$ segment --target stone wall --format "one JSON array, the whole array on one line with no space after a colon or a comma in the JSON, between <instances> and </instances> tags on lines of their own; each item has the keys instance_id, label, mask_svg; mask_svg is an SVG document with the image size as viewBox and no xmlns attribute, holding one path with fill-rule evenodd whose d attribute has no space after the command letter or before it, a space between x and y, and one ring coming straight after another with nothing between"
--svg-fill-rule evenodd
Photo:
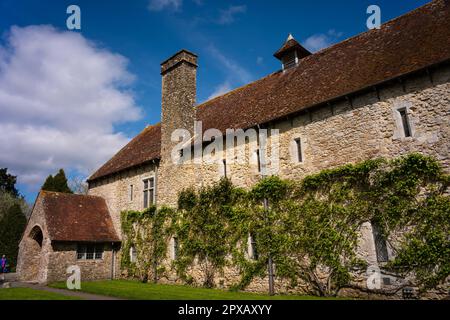
<instances>
[{"instance_id":1,"label":"stone wall","mask_svg":"<svg viewBox=\"0 0 450 320\"><path fill-rule=\"evenodd\" d=\"M121 235L120 215L121 211L128 210L137 210L139 211L144 209L144 201L143 197L144 180L152 177L156 177L157 173L157 166L154 164L143 165L143 166L126 171L105 179L100 180L90 184L89 195L100 196L105 199L115 227L118 235ZM130 199L130 186L133 185L133 200ZM158 186L156 189L155 198L158 202ZM158 181L154 182L158 185Z\"/></svg>"},{"instance_id":2,"label":"stone wall","mask_svg":"<svg viewBox=\"0 0 450 320\"><path fill-rule=\"evenodd\" d=\"M380 86L373 90L328 104L289 118L273 122L265 126L271 129L279 129L280 155L279 171L275 171L272 163L268 164L269 173L278 175L283 178L298 179L321 170L377 157L393 157L412 152L419 152L436 157L448 172L449 168L450 125L449 121L450 99L450 68L446 65L430 71L430 74L422 73ZM158 176L158 205L175 206L178 192L189 186L201 187L219 179L224 175L222 163L197 165L188 160L181 165L169 164L168 131L162 141L163 149L160 172ZM140 180L142 175L149 174L153 169L148 168L139 173L128 173L102 183L91 188L90 193L104 197L117 220L118 213L131 207L126 200L127 193L124 188L133 179ZM254 162L245 164L227 164L227 176L238 186L249 188L262 177L256 168L256 162L247 148L245 158ZM376 263L371 225L367 224L362 227L358 254L370 263ZM225 274L217 278L217 285L225 287L237 280L237 270L227 269ZM398 109L407 108L412 133L412 137L405 137ZM249 286L247 290L267 292L267 279L257 279ZM301 138L303 161L296 160L295 138ZM196 266L191 272L196 281L200 281L200 266ZM178 281L172 270L164 281ZM284 283L279 283L278 292L288 291ZM163 109L165 96L170 96L163 84ZM218 160L228 157L219 151ZM242 146L237 145L235 152L243 152ZM165 265L170 266L169 255ZM189 123L186 128L190 129L193 124ZM166 128L175 128L172 124Z\"/></svg>"},{"instance_id":3,"label":"stone wall","mask_svg":"<svg viewBox=\"0 0 450 320\"><path fill-rule=\"evenodd\" d=\"M51 242L48 236L47 227L46 225L42 198L38 197L27 225L22 238L19 244L18 261L16 270L19 278L22 281L28 281L45 282L47 277L47 268L49 257L51 250ZM39 228L43 236L42 244L41 246L31 237L33 228Z\"/></svg>"},{"instance_id":4,"label":"stone wall","mask_svg":"<svg viewBox=\"0 0 450 320\"><path fill-rule=\"evenodd\" d=\"M47 282L61 281L65 281L69 275L66 273L67 267L75 265L80 267L81 275L81 281L111 279L113 268L118 268L118 261L115 261L115 266L112 265L112 247L110 243L104 244L103 258L95 260L77 260L77 243L61 243L57 242L52 245L52 250L49 254L49 262L48 267Z\"/></svg>"}]
</instances>

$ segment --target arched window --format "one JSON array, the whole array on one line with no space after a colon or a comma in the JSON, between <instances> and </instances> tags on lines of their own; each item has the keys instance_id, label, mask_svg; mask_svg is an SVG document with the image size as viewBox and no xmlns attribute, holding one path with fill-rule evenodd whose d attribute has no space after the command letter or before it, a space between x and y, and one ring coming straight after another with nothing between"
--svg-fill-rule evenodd
<instances>
[{"instance_id":1,"label":"arched window","mask_svg":"<svg viewBox=\"0 0 450 320\"><path fill-rule=\"evenodd\" d=\"M34 226L30 232L29 237L37 242L40 247L42 247L43 237L43 235L42 231L40 227L36 225L37 226Z\"/></svg>"}]
</instances>

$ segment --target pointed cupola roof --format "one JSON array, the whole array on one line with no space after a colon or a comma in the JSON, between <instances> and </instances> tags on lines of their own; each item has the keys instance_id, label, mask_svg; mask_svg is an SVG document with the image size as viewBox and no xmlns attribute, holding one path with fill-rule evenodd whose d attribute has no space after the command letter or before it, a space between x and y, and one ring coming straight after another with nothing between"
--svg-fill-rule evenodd
<instances>
[{"instance_id":1,"label":"pointed cupola roof","mask_svg":"<svg viewBox=\"0 0 450 320\"><path fill-rule=\"evenodd\" d=\"M273 54L277 59L281 60L292 52L296 52L298 60L299 59L301 59L309 55L311 55L311 52L310 52L298 43L290 33L289 35L283 46L277 51Z\"/></svg>"}]
</instances>

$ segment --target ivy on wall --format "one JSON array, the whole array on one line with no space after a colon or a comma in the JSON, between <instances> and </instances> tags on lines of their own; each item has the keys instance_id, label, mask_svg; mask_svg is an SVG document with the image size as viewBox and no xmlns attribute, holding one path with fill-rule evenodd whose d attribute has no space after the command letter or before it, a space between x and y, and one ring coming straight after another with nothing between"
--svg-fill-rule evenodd
<instances>
[{"instance_id":1,"label":"ivy on wall","mask_svg":"<svg viewBox=\"0 0 450 320\"><path fill-rule=\"evenodd\" d=\"M170 228L166 226L168 221L173 217L173 210L166 207L157 210L155 206L152 206L143 211L123 211L121 214L121 222L123 234L121 262L121 269L126 270L129 277L139 278L142 282L147 282L150 276L155 282L165 271L161 264L167 253L167 242L172 233ZM132 247L136 250L136 261L131 261L131 256L130 252Z\"/></svg>"},{"instance_id":2,"label":"ivy on wall","mask_svg":"<svg viewBox=\"0 0 450 320\"><path fill-rule=\"evenodd\" d=\"M128 253L130 241L138 245L138 262L134 267L127 260L127 254L123 255L122 264L128 266L134 274L142 278L144 273L152 270L151 265L160 263L165 257L168 240L172 235L177 236L179 247L173 266L181 279L188 283L195 284L189 272L194 265L199 267L203 275L200 285L214 287L216 277L222 274L226 266L235 266L240 273L240 280L232 288L243 289L255 278L267 276L267 262L270 254L276 267L275 281L285 279L293 286L301 282L309 293L319 295L335 295L343 288L351 285L354 273L366 271L366 263L357 256L359 230L364 222L376 223L383 237L388 241L397 240L391 244L395 258L383 267L404 277L414 276L414 284L425 290L444 282L450 271L450 241L449 237L450 213L450 201L446 192L450 180L437 161L429 157L415 153L392 160L381 159L369 160L319 172L300 181L286 181L274 176L263 179L250 190L235 187L229 180L224 179L208 187L184 190L179 195L177 212L164 208L155 215L156 209L152 208L143 213L129 212L122 214L122 225L126 237L124 252ZM256 259L248 259L248 238L251 233L258 252ZM265 198L268 203L268 210L262 205Z\"/></svg>"}]
</instances>

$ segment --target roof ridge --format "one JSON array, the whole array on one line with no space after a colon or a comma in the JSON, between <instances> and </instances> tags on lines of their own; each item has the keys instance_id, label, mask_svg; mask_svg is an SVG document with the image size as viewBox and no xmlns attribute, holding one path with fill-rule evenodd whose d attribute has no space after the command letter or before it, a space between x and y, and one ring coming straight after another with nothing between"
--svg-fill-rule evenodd
<instances>
[{"instance_id":1,"label":"roof ridge","mask_svg":"<svg viewBox=\"0 0 450 320\"><path fill-rule=\"evenodd\" d=\"M400 19L404 18L413 14L417 11L423 10L424 7L430 6L439 2L444 2L444 0L433 0L425 4L406 13L391 19L381 24L380 29L371 29L354 35L330 46L322 49L310 55L303 58L302 60L312 59L326 52L341 46L351 40L355 39L359 37L365 36L371 33L381 31L381 28L386 27L386 25L391 24ZM264 76L261 78L243 85L239 87L233 89L225 93L203 102L195 107L202 107L206 104L232 93L256 83L276 74L282 71L281 69ZM300 64L293 68L292 69L294 70L298 68Z\"/></svg>"}]
</instances>

